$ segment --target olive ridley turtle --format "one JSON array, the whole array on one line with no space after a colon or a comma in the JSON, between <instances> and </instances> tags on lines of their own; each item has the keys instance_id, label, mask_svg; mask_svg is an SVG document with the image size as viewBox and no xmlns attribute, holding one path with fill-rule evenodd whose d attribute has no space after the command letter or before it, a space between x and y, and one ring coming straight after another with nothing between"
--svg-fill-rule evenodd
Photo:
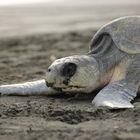
<instances>
[{"instance_id":1,"label":"olive ridley turtle","mask_svg":"<svg viewBox=\"0 0 140 140\"><path fill-rule=\"evenodd\" d=\"M30 95L34 94L38 95L41 94L52 94L64 92L85 93L90 93L99 88L101 89L99 93L95 96L92 102L98 107L103 106L110 108L133 108L131 101L137 96L140 89L140 16L129 16L117 19L103 26L94 36L91 42L90 50L87 54L83 55L76 55L63 58L54 61L48 69L47 74L45 80L42 80L20 84L8 85L0 86L0 91L2 95L10 95L14 94L17 95Z\"/></svg>"}]
</instances>

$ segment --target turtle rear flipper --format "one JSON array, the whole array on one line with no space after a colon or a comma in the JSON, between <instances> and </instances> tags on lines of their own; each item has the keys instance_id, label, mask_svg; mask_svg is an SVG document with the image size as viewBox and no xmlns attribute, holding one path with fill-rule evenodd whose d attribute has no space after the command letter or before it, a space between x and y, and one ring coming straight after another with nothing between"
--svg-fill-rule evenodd
<instances>
[{"instance_id":1,"label":"turtle rear flipper","mask_svg":"<svg viewBox=\"0 0 140 140\"><path fill-rule=\"evenodd\" d=\"M131 84L127 84L129 83L125 80L121 80L123 81L118 81L110 84L104 88L104 89L99 92L92 102L93 103L94 103L96 107L97 107L101 106L115 109L124 108L131 108L135 107L131 104L131 101L135 98L137 93L137 89L135 85Z\"/></svg>"}]
</instances>

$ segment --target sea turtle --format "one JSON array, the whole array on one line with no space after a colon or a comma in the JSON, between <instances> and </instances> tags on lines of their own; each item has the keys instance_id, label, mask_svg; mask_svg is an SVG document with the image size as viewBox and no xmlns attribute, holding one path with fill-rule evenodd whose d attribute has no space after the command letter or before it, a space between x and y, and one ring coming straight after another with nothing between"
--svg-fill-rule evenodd
<instances>
[{"instance_id":1,"label":"sea turtle","mask_svg":"<svg viewBox=\"0 0 140 140\"><path fill-rule=\"evenodd\" d=\"M94 36L91 42L90 50L87 54L83 55L79 55L71 56L59 59L54 61L48 69L47 74L45 80L41 82L45 85L45 82L49 88L43 88L46 86L41 86L44 92L53 93L65 92L88 93L92 92L97 89L101 89L92 102L98 107L103 106L111 108L131 108L134 106L130 103L137 95L140 90L140 16L130 16L126 17L123 17L115 20L102 27ZM29 85L30 89L32 84ZM41 89L35 88L41 91Z\"/></svg>"}]
</instances>

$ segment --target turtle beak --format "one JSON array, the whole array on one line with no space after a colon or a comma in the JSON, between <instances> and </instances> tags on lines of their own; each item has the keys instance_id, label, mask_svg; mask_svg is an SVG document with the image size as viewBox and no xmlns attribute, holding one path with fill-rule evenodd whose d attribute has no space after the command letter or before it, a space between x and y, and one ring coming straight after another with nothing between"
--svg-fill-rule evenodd
<instances>
[{"instance_id":1,"label":"turtle beak","mask_svg":"<svg viewBox=\"0 0 140 140\"><path fill-rule=\"evenodd\" d=\"M57 65L59 66L58 68L56 64L54 67L54 65L50 66L47 71L46 76L46 83L48 87L53 87L54 85L61 86L68 86L70 80L72 76L76 73L77 69L77 65L75 63L69 62L68 63L64 63L64 64L60 66L61 65Z\"/></svg>"},{"instance_id":2,"label":"turtle beak","mask_svg":"<svg viewBox=\"0 0 140 140\"><path fill-rule=\"evenodd\" d=\"M49 67L46 73L46 78L45 78L47 86L49 87L53 87L55 79L54 81L54 75L50 67Z\"/></svg>"}]
</instances>

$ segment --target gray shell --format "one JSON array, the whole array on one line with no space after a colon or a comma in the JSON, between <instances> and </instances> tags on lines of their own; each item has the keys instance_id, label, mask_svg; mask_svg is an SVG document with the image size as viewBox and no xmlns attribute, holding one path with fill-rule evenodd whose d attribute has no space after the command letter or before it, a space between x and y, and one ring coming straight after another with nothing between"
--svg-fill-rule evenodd
<instances>
[{"instance_id":1,"label":"gray shell","mask_svg":"<svg viewBox=\"0 0 140 140\"><path fill-rule=\"evenodd\" d=\"M105 25L100 29L99 30L95 35L92 40L92 44L91 44L90 50L94 53L94 50L98 49L95 47L97 47L96 45L92 45L93 44L98 40L101 35L105 34L109 34L113 40L116 46L121 50L129 54L139 54L140 52L140 16L126 16L128 17L123 17L115 20L106 25Z\"/></svg>"}]
</instances>

